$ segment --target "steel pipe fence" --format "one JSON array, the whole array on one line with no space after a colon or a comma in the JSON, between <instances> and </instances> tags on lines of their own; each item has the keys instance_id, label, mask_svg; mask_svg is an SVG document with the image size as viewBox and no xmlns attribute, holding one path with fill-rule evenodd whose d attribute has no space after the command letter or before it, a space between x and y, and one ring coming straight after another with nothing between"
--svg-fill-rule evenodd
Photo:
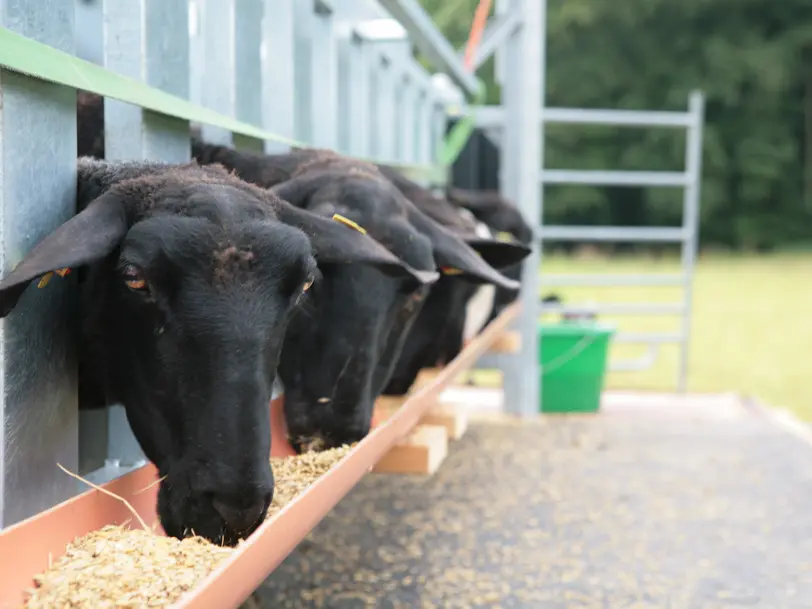
<instances>
[{"instance_id":1,"label":"steel pipe fence","mask_svg":"<svg viewBox=\"0 0 812 609\"><path fill-rule=\"evenodd\" d=\"M435 161L444 135L445 108L430 75L412 56L412 41L438 60L436 65L472 88L477 79L462 72L460 61L414 0L131 0L19 0L0 10L0 256L3 273L14 267L35 244L75 213L76 121L76 88L105 96L105 147L109 159L149 159L180 162L190 159L190 123L200 124L205 139L247 149L279 153L299 144L329 147L353 156L390 163L423 184L443 185L448 170ZM57 462L99 484L140 466L145 459L129 428L122 406L79 412L77 394L77 321L75 281L71 275L43 290L28 290L15 311L0 322L0 529L72 497L83 488L56 467ZM393 16L405 21L393 36Z\"/></svg>"}]
</instances>

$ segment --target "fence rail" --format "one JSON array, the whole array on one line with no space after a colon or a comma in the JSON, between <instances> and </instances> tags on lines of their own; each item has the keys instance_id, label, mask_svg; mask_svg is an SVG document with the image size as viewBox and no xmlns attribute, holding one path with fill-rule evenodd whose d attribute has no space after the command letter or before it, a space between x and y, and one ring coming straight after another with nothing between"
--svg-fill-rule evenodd
<instances>
[{"instance_id":1,"label":"fence rail","mask_svg":"<svg viewBox=\"0 0 812 609\"><path fill-rule=\"evenodd\" d=\"M105 97L105 152L108 159L150 159L180 162L190 159L190 124L199 124L207 140L274 153L302 146L326 146L358 158L390 164L418 182L443 185L449 171L436 161L444 139L446 115L442 93L411 53L413 41L453 75L463 67L413 0L143 0L123 3L110 0L22 0L0 12L0 159L0 203L0 260L5 271L13 267L32 246L74 213L76 138L76 89ZM24 311L0 321L4 357L0 359L0 415L5 423L0 435L0 528L50 507L84 489L54 466L58 462L100 483L143 465L144 457L131 432L121 405L98 411L78 411L74 327L70 306L76 285L70 279L23 296ZM397 35L380 31L398 24L389 17L401 10L410 17ZM478 90L479 82L466 72L463 83Z\"/></svg>"}]
</instances>

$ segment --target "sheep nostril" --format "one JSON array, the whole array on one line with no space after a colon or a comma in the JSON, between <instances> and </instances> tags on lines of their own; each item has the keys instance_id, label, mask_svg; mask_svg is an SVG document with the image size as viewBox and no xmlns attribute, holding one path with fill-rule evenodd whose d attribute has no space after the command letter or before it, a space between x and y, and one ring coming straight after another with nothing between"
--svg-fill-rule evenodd
<instances>
[{"instance_id":1,"label":"sheep nostril","mask_svg":"<svg viewBox=\"0 0 812 609\"><path fill-rule=\"evenodd\" d=\"M271 496L269 493L267 496L252 502L248 504L221 497L214 497L212 501L212 505L222 518L226 527L233 532L238 533L243 533L251 531L261 520L270 504Z\"/></svg>"}]
</instances>

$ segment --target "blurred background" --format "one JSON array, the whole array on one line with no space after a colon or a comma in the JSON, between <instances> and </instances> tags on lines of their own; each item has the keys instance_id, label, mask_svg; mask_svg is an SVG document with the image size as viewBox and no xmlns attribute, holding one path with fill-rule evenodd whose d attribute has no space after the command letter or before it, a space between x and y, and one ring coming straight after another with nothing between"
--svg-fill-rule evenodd
<instances>
[{"instance_id":1,"label":"blurred background","mask_svg":"<svg viewBox=\"0 0 812 609\"><path fill-rule=\"evenodd\" d=\"M812 346L812 3L807 0L548 0L546 100L547 107L603 108L684 111L688 93L696 87L706 94L699 254L694 287L688 390L695 392L734 391L792 410L803 419L812 422L812 385L806 381L812 366L809 351ZM548 169L682 170L686 137L681 130L547 124L544 166ZM681 224L681 190L673 189L552 185L544 188L544 222L559 225L675 226ZM667 273L679 270L678 245L565 243L545 249L544 271L575 273ZM555 288L558 293L571 302L674 302L680 288L642 287ZM420 0L449 40L457 49L465 45L477 0ZM656 364L646 372L610 372L608 387L672 390L678 347L664 344ZM679 319L600 315L624 331L676 331ZM501 102L492 57L477 73L487 86L487 105ZM638 358L646 347L619 343L611 346L611 357ZM478 381L489 383L489 373L480 371Z\"/></svg>"}]
</instances>

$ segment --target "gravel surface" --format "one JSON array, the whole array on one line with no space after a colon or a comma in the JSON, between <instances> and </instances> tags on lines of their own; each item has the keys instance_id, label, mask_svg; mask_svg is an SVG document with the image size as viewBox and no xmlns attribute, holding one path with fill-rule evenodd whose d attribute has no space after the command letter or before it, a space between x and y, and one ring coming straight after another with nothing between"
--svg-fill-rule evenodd
<instances>
[{"instance_id":1,"label":"gravel surface","mask_svg":"<svg viewBox=\"0 0 812 609\"><path fill-rule=\"evenodd\" d=\"M812 448L754 415L727 420L603 416L574 418L552 417L530 424L472 424L464 438L452 444L447 460L432 478L390 475L368 475L256 592L254 599L260 607L396 608L401 607L609 608L720 609L744 606L783 609L812 608Z\"/></svg>"}]
</instances>

